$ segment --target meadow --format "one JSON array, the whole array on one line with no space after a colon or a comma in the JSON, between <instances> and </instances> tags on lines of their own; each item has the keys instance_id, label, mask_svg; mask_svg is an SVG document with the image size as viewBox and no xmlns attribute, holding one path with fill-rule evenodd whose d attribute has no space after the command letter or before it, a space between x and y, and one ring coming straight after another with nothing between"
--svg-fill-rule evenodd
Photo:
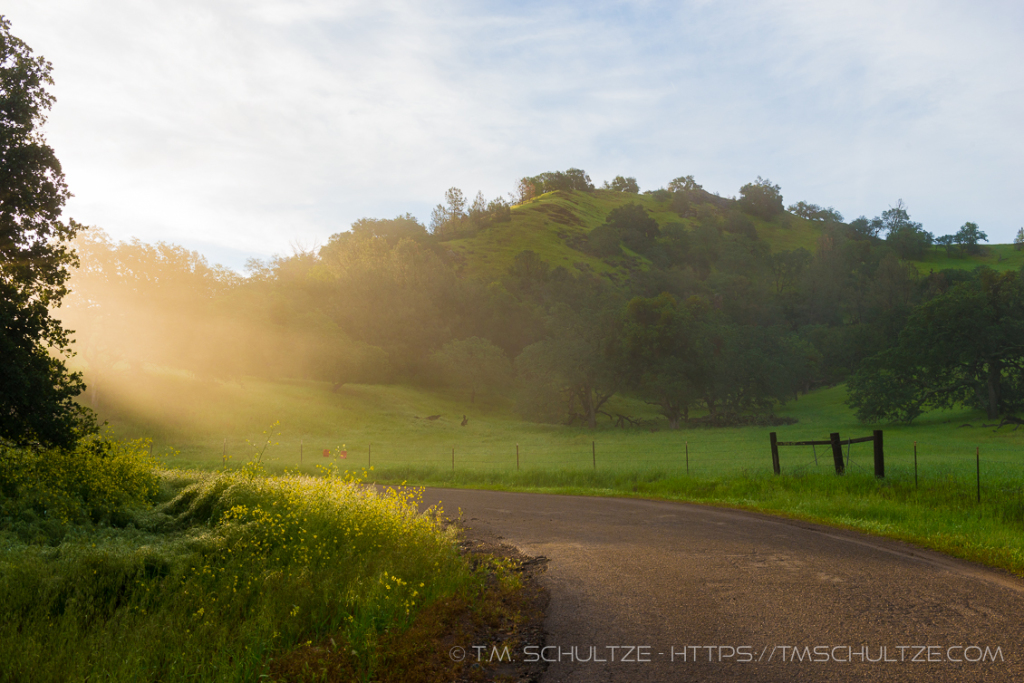
<instances>
[{"instance_id":1,"label":"meadow","mask_svg":"<svg viewBox=\"0 0 1024 683\"><path fill-rule=\"evenodd\" d=\"M451 472L454 448L455 473L488 472L511 474L518 470L592 470L616 472L662 471L702 478L771 472L769 432L776 431L782 441L827 439L835 431L844 439L869 436L875 428L883 428L887 472L912 472L916 444L920 477L975 476L976 449L980 449L983 478L1024 476L1024 429L986 427L984 413L968 410L931 412L909 425L872 425L860 423L845 404L845 386L817 390L777 408L776 416L795 419L796 424L723 428L691 427L673 431L651 405L618 396L607 407L614 419L604 417L594 432L578 426L548 425L524 421L512 412L510 400L486 394L471 403L468 396L454 391L427 391L410 386L347 385L333 393L329 384L312 382L272 382L248 379L241 383L197 382L181 375L153 373L115 386L100 413L119 436L153 438L155 454L168 454L161 461L170 466L213 469L248 458L270 424L274 423L274 445L266 455L267 467L314 473L317 466L331 461L343 469L413 467ZM780 459L784 475L831 471L833 457L828 447L783 447ZM873 472L871 443L844 445L852 472ZM640 426L616 427L615 416L622 414L641 421Z\"/></svg>"},{"instance_id":2,"label":"meadow","mask_svg":"<svg viewBox=\"0 0 1024 683\"><path fill-rule=\"evenodd\" d=\"M642 420L640 426L619 427L606 418L594 432L573 426L535 424L519 419L502 397L485 396L472 403L462 393L426 391L408 386L347 385L335 393L328 385L314 382L277 383L248 380L241 384L199 384L179 375L151 375L145 383L131 382L121 404L111 404L107 416L115 432L128 436L153 435L156 454L166 466L216 470L228 468L245 459L270 423L277 422L265 464L273 471L313 472L325 462L353 471L367 469L371 481L590 495L640 496L746 508L885 535L1024 575L1024 430L991 427L982 413L969 410L929 412L908 426L861 424L846 405L844 386L818 390L778 408L775 415L797 420L796 424L726 428L693 427L672 431L650 406L623 397L612 401L608 412ZM781 476L773 476L768 434L777 431L780 440L820 440L837 431L843 439L867 436L880 426L884 433L886 478L874 479L872 443L844 445L848 473L836 477L829 447L781 447Z\"/></svg>"}]
</instances>

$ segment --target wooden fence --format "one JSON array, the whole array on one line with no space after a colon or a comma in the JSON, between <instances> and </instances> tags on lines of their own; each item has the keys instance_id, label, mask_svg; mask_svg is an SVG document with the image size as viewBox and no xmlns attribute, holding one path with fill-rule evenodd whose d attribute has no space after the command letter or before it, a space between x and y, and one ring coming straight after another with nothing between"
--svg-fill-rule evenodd
<instances>
[{"instance_id":1,"label":"wooden fence","mask_svg":"<svg viewBox=\"0 0 1024 683\"><path fill-rule=\"evenodd\" d=\"M885 478L884 465L883 434L882 430L874 430L873 435L869 436L843 440L838 433L831 433L829 440L789 441L778 441L776 432L770 432L770 441L773 469L775 475L781 475L781 467L779 453L779 446L831 446L833 455L835 471L837 475L842 475L846 472L842 454L842 443L851 444L874 441L874 470L876 478Z\"/></svg>"}]
</instances>

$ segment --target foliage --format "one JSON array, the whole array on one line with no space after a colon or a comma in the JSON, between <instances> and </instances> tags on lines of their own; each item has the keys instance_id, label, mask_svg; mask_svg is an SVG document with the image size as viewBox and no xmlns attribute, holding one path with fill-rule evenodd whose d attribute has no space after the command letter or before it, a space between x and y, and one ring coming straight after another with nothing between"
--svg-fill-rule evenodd
<instances>
[{"instance_id":1,"label":"foliage","mask_svg":"<svg viewBox=\"0 0 1024 683\"><path fill-rule=\"evenodd\" d=\"M962 251L958 250L954 251L956 246L955 235L943 235L935 238L934 244L944 247L946 252L947 256L962 255Z\"/></svg>"},{"instance_id":2,"label":"foliage","mask_svg":"<svg viewBox=\"0 0 1024 683\"><path fill-rule=\"evenodd\" d=\"M966 222L953 237L953 242L958 245L962 252L969 254L976 254L980 253L981 249L979 242L987 241L987 234L979 228L978 224L971 222Z\"/></svg>"},{"instance_id":3,"label":"foliage","mask_svg":"<svg viewBox=\"0 0 1024 683\"><path fill-rule=\"evenodd\" d=\"M434 235L443 235L454 231L458 223L467 216L465 211L466 205L466 200L461 190L455 187L451 187L445 193L445 204L436 205L431 215L430 230Z\"/></svg>"},{"instance_id":4,"label":"foliage","mask_svg":"<svg viewBox=\"0 0 1024 683\"><path fill-rule=\"evenodd\" d=\"M696 365L694 330L688 312L679 308L674 298L663 292L658 297L650 299L634 298L625 308L623 331L623 351L630 387L650 402L659 406L671 429L678 429L681 421L687 422L690 410L700 401L700 388L697 384L699 369Z\"/></svg>"},{"instance_id":5,"label":"foliage","mask_svg":"<svg viewBox=\"0 0 1024 683\"><path fill-rule=\"evenodd\" d=\"M812 261L812 255L805 249L799 248L792 251L782 251L771 254L768 260L771 276L771 281L775 291L778 294L796 289L800 283L802 275Z\"/></svg>"},{"instance_id":6,"label":"foliage","mask_svg":"<svg viewBox=\"0 0 1024 683\"><path fill-rule=\"evenodd\" d=\"M861 419L910 422L927 409L969 405L985 409L990 420L1024 409L1024 282L1013 272L999 275L987 271L977 280L961 284L923 305L912 313L899 337L899 344L865 361L850 382L850 402Z\"/></svg>"},{"instance_id":7,"label":"foliage","mask_svg":"<svg viewBox=\"0 0 1024 683\"><path fill-rule=\"evenodd\" d=\"M896 204L869 222L867 233L872 236L879 235L885 235L886 240L902 259L920 259L935 240L932 233L925 231L920 223L911 221L906 206L900 198Z\"/></svg>"},{"instance_id":8,"label":"foliage","mask_svg":"<svg viewBox=\"0 0 1024 683\"><path fill-rule=\"evenodd\" d=\"M640 190L635 177L624 177L620 175L614 178L611 182L605 181L602 189L639 194Z\"/></svg>"},{"instance_id":9,"label":"foliage","mask_svg":"<svg viewBox=\"0 0 1024 683\"><path fill-rule=\"evenodd\" d=\"M18 448L0 445L0 520L0 531L14 531L32 542L41 537L48 542L59 541L70 524L124 521L131 509L151 501L157 492L157 480L152 471L148 440L117 441L104 437L82 439L73 449L57 448L50 449Z\"/></svg>"},{"instance_id":10,"label":"foliage","mask_svg":"<svg viewBox=\"0 0 1024 683\"><path fill-rule=\"evenodd\" d=\"M765 220L770 220L784 212L782 195L780 186L774 184L768 179L763 179L759 176L753 183L749 183L741 187L739 203L740 208L750 214Z\"/></svg>"},{"instance_id":11,"label":"foliage","mask_svg":"<svg viewBox=\"0 0 1024 683\"><path fill-rule=\"evenodd\" d=\"M889 232L885 239L902 259L921 259L934 241L933 235L922 228L920 224L911 222L903 224Z\"/></svg>"},{"instance_id":12,"label":"foliage","mask_svg":"<svg viewBox=\"0 0 1024 683\"><path fill-rule=\"evenodd\" d=\"M807 220L841 222L843 219L843 215L832 207L823 208L815 204L800 201L795 204L787 207L788 211Z\"/></svg>"},{"instance_id":13,"label":"foliage","mask_svg":"<svg viewBox=\"0 0 1024 683\"><path fill-rule=\"evenodd\" d=\"M909 225L918 225L910 221L906 206L901 198L895 204L881 214L870 221L872 236L886 236L900 229L901 227Z\"/></svg>"},{"instance_id":14,"label":"foliage","mask_svg":"<svg viewBox=\"0 0 1024 683\"><path fill-rule=\"evenodd\" d=\"M600 410L621 386L623 369L618 356L618 302L614 293L603 283L579 279L563 283L563 300L552 306L547 320L548 336L524 349L514 362L519 384L520 407L523 398L538 399L543 406L557 406L560 418L571 422L578 419L593 430ZM532 414L533 410L527 405L521 412L526 415Z\"/></svg>"},{"instance_id":15,"label":"foliage","mask_svg":"<svg viewBox=\"0 0 1024 683\"><path fill-rule=\"evenodd\" d=\"M589 192L595 189L590 177L582 169L570 168L563 172L559 171L542 173L536 176L524 179L526 183L532 187L533 196L555 191L574 191Z\"/></svg>"},{"instance_id":16,"label":"foliage","mask_svg":"<svg viewBox=\"0 0 1024 683\"><path fill-rule=\"evenodd\" d=\"M467 200L460 189L453 187L445 192L445 204L438 204L434 209L431 216L430 231L434 236L443 239L450 239L474 233L496 223L508 222L511 218L510 207L501 197L487 202L482 192L478 192L472 203L467 206Z\"/></svg>"},{"instance_id":17,"label":"foliage","mask_svg":"<svg viewBox=\"0 0 1024 683\"><path fill-rule=\"evenodd\" d=\"M1024 250L1024 226L1018 230L1018 231L1014 239L1013 245L1015 250Z\"/></svg>"},{"instance_id":18,"label":"foliage","mask_svg":"<svg viewBox=\"0 0 1024 683\"><path fill-rule=\"evenodd\" d=\"M357 478L328 471L324 477L248 477L238 473L162 473L163 487L178 493L158 506L134 515L133 526L69 539L53 550L7 543L0 552L5 574L0 590L0 658L3 675L20 680L84 680L101 676L106 680L255 680L267 672L269 660L315 639L331 643L360 679L371 679L389 656L377 648L385 632L405 628L425 605L481 583L458 553L452 531L443 530L435 511L418 513L419 490L377 490L360 485Z\"/></svg>"},{"instance_id":19,"label":"foliage","mask_svg":"<svg viewBox=\"0 0 1024 683\"><path fill-rule=\"evenodd\" d=\"M221 266L212 266L197 252L166 243L146 244L137 239L126 242L114 242L101 229L78 226L78 233L74 245L81 263L73 278L74 287L59 313L63 323L77 330L75 350L87 364L90 378L89 396L94 407L99 405L100 387L117 369L140 368L147 363L175 366L205 375L228 377L237 376L240 354L231 342L238 330L232 319L212 304L215 299L226 295L239 285L238 274Z\"/></svg>"},{"instance_id":20,"label":"foliage","mask_svg":"<svg viewBox=\"0 0 1024 683\"><path fill-rule=\"evenodd\" d=\"M514 191L508 194L512 205L520 205L534 198L537 193L535 185L530 177L525 177L518 180Z\"/></svg>"},{"instance_id":21,"label":"foliage","mask_svg":"<svg viewBox=\"0 0 1024 683\"><path fill-rule=\"evenodd\" d=\"M63 224L59 220L65 202L70 196L59 161L39 130L54 100L46 88L52 85L51 65L10 32L11 23L0 15L0 355L4 360L0 370L0 438L18 444L37 442L50 446L71 447L78 438L96 430L91 414L72 400L85 388L80 375L67 370L61 357L69 354L69 333L51 314L67 293L67 281L77 260L69 244L80 227L74 223Z\"/></svg>"},{"instance_id":22,"label":"foliage","mask_svg":"<svg viewBox=\"0 0 1024 683\"><path fill-rule=\"evenodd\" d=\"M593 253L606 257L620 254L619 242L636 252L646 254L650 252L655 240L660 234L659 225L640 204L630 203L612 210L606 218L605 224L594 229L588 237L588 246Z\"/></svg>"},{"instance_id":23,"label":"foliage","mask_svg":"<svg viewBox=\"0 0 1024 683\"><path fill-rule=\"evenodd\" d=\"M352 223L351 230L354 235L366 238L376 237L385 239L394 244L403 239L413 239L422 238L427 235L427 229L411 214L407 213L392 219L361 218Z\"/></svg>"},{"instance_id":24,"label":"foliage","mask_svg":"<svg viewBox=\"0 0 1024 683\"><path fill-rule=\"evenodd\" d=\"M855 239L868 239L878 237L878 232L880 225L862 215L850 222L848 226L852 237Z\"/></svg>"},{"instance_id":25,"label":"foliage","mask_svg":"<svg viewBox=\"0 0 1024 683\"><path fill-rule=\"evenodd\" d=\"M474 404L478 390L510 383L512 378L512 369L510 361L502 350L489 341L478 337L473 337L463 340L456 340L446 343L433 357L450 383L468 389L471 393L470 402Z\"/></svg>"},{"instance_id":26,"label":"foliage","mask_svg":"<svg viewBox=\"0 0 1024 683\"><path fill-rule=\"evenodd\" d=\"M704 188L697 183L692 175L685 176L681 176L674 179L669 183L667 189L673 192L687 191L692 190L701 190Z\"/></svg>"},{"instance_id":27,"label":"foliage","mask_svg":"<svg viewBox=\"0 0 1024 683\"><path fill-rule=\"evenodd\" d=\"M120 410L117 397L137 381L152 381L153 372L183 371L201 380L229 380L241 387L266 377L322 381L343 396L360 390L351 384L386 382L422 384L437 378L438 352L455 341L475 338L518 360L516 398L521 412L548 421L589 420L626 393L657 402L637 378L671 377L657 354L640 354L652 367L628 369L620 335L628 301L672 297L680 315L691 315L691 301L709 313L690 320L680 339L700 339L701 345L671 351L699 388L693 411L769 411L814 387L841 382L865 359L895 344L913 309L971 275L954 269L919 278L920 265L901 260L898 239L878 240L882 220L857 219L850 225L795 216L772 222L739 210L737 201L705 192L687 175L659 193L557 191L517 206L449 191L447 211L462 217L433 235L407 215L391 220L362 219L319 249L252 263L247 279L206 263L199 255L170 245L114 244L93 229L80 235L81 280L63 313L79 330L78 346L90 380L90 400L108 415ZM599 379L586 394L566 369L577 366ZM884 214L896 226L912 224L901 203ZM697 384L695 370L704 367L718 379ZM578 330L568 330L557 321L567 309ZM1004 258L1009 249L991 248L992 257ZM984 257L962 255L965 266ZM938 252L929 249L924 257L934 264ZM473 382L461 384L472 397Z\"/></svg>"}]
</instances>

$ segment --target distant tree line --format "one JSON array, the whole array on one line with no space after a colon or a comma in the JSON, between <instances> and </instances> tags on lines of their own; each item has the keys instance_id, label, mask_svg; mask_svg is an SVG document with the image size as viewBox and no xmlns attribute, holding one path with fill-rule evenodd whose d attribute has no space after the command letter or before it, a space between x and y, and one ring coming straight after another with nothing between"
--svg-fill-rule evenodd
<instances>
[{"instance_id":1,"label":"distant tree line","mask_svg":"<svg viewBox=\"0 0 1024 683\"><path fill-rule=\"evenodd\" d=\"M114 243L98 230L81 231L77 244L83 267L62 313L99 388L104 373L130 372L147 364L180 367L200 377L232 381L248 375L321 380L338 390L347 383L392 382L450 385L474 402L480 394L513 392L518 410L529 419L595 426L603 418L629 419L609 413L609 400L617 394L633 395L657 406L672 428L689 423L695 410L709 414L703 421L732 425L744 415L770 415L774 407L812 389L849 380L851 401L865 420L911 420L927 408L960 402L981 407L994 416L1017 411L1024 400L1022 296L1019 275L949 269L924 275L906 261L935 242L900 202L873 218L843 223L840 212L800 201L785 211L779 186L764 178L743 186L735 200L707 192L689 175L649 193L660 208L658 221L637 200L618 205L575 246L613 266L612 275L548 264L535 250L519 251L506 271L483 280L461 275L462 259L447 242L499 227L513 218L511 205L549 191L598 193L585 171L571 169L521 179L518 197L488 201L479 193L470 205L460 190L449 188L427 227L408 214L391 219L361 219L317 249L250 263L247 278L208 264L199 254L166 244ZM819 234L814 249L772 250L760 234L767 226L786 231L798 220L813 221ZM967 255L986 235L970 222L954 237ZM639 195L635 179L618 176L605 190ZM943 321L961 321L978 334L943 335Z\"/></svg>"}]
</instances>

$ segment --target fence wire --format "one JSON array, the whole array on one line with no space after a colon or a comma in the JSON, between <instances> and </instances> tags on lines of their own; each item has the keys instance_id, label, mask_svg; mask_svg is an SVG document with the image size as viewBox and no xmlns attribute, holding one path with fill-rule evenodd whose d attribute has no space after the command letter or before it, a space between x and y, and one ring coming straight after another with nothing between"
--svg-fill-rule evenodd
<instances>
[{"instance_id":1,"label":"fence wire","mask_svg":"<svg viewBox=\"0 0 1024 683\"><path fill-rule=\"evenodd\" d=\"M307 443L290 443L273 448L269 459L284 467L300 465L303 469L329 463L347 469L427 469L436 471L479 472L579 471L661 473L667 476L686 475L705 478L772 472L772 464L768 432L719 434L707 429L675 432L668 438L663 434L604 432L560 439L530 435L517 441L463 439L451 444L402 442L378 440L324 449ZM1024 481L1024 431L1000 435L999 440L984 442L977 446L945 441L916 441L903 434L884 432L884 461L886 478L915 477L915 447L917 479L955 478L1009 481ZM795 476L835 472L832 446L779 446L781 474ZM873 443L850 443L851 439L865 435L859 432L840 439L846 473L874 474ZM823 440L828 434L781 433L778 440ZM244 446L224 440L224 454L240 452L244 455L230 455L235 461L246 458Z\"/></svg>"}]
</instances>

